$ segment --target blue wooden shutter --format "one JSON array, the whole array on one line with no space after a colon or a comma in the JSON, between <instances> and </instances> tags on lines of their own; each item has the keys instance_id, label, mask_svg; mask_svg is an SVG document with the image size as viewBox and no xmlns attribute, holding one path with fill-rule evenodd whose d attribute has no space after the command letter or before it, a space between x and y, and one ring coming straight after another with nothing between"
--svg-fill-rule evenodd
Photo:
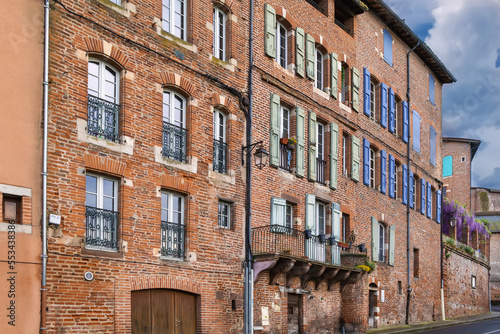
<instances>
[{"instance_id":1,"label":"blue wooden shutter","mask_svg":"<svg viewBox=\"0 0 500 334\"><path fill-rule=\"evenodd\" d=\"M276 56L276 12L274 8L270 5L266 3L264 7L265 7L265 54L273 58L277 57Z\"/></svg>"},{"instance_id":2,"label":"blue wooden shutter","mask_svg":"<svg viewBox=\"0 0 500 334\"><path fill-rule=\"evenodd\" d=\"M271 200L271 225L275 225L286 226L286 200L279 198L272 197Z\"/></svg>"},{"instance_id":3,"label":"blue wooden shutter","mask_svg":"<svg viewBox=\"0 0 500 334\"><path fill-rule=\"evenodd\" d=\"M380 164L381 174L381 190L380 188L381 193L386 194L386 190L387 180L386 175L387 171L386 160L386 152L385 150L381 150L380 152L381 156Z\"/></svg>"},{"instance_id":4,"label":"blue wooden shutter","mask_svg":"<svg viewBox=\"0 0 500 334\"><path fill-rule=\"evenodd\" d=\"M436 215L436 219L437 223L441 223L441 207L442 201L441 196L441 192L442 191L438 190L436 192L436 209L437 207Z\"/></svg>"},{"instance_id":5,"label":"blue wooden shutter","mask_svg":"<svg viewBox=\"0 0 500 334\"><path fill-rule=\"evenodd\" d=\"M403 109L403 131L402 140L406 143L408 143L409 139L409 110L407 101L403 101L402 103Z\"/></svg>"},{"instance_id":6,"label":"blue wooden shutter","mask_svg":"<svg viewBox=\"0 0 500 334\"><path fill-rule=\"evenodd\" d=\"M434 165L435 167L436 163L436 132L432 125L431 127L430 125L430 163Z\"/></svg>"},{"instance_id":7,"label":"blue wooden shutter","mask_svg":"<svg viewBox=\"0 0 500 334\"><path fill-rule=\"evenodd\" d=\"M304 77L305 73L305 64L304 66L305 58L305 34L303 29L297 26L296 31L296 72L298 76L303 77Z\"/></svg>"},{"instance_id":8,"label":"blue wooden shutter","mask_svg":"<svg viewBox=\"0 0 500 334\"><path fill-rule=\"evenodd\" d=\"M395 252L395 225L393 225L389 227L389 253L388 264L392 266L394 266Z\"/></svg>"},{"instance_id":9,"label":"blue wooden shutter","mask_svg":"<svg viewBox=\"0 0 500 334\"><path fill-rule=\"evenodd\" d=\"M420 147L420 120L421 120L420 116L417 111L413 110L413 149L416 151L420 153L421 152Z\"/></svg>"},{"instance_id":10,"label":"blue wooden shutter","mask_svg":"<svg viewBox=\"0 0 500 334\"><path fill-rule=\"evenodd\" d=\"M426 183L425 179L422 178L420 181L421 181L421 208L420 213L425 215L426 209L425 211L426 203L426 186L425 188Z\"/></svg>"},{"instance_id":11,"label":"blue wooden shutter","mask_svg":"<svg viewBox=\"0 0 500 334\"><path fill-rule=\"evenodd\" d=\"M390 153L389 158L389 195L391 198L395 198L395 160L394 158Z\"/></svg>"},{"instance_id":12,"label":"blue wooden shutter","mask_svg":"<svg viewBox=\"0 0 500 334\"><path fill-rule=\"evenodd\" d=\"M445 156L443 159L443 177L445 177L453 175L453 166L452 164L453 162L451 154L450 156Z\"/></svg>"},{"instance_id":13,"label":"blue wooden shutter","mask_svg":"<svg viewBox=\"0 0 500 334\"><path fill-rule=\"evenodd\" d=\"M385 61L392 66L393 64L393 58L392 43L393 39L389 31L388 31L384 29L383 32L384 44L384 48L383 52L384 58Z\"/></svg>"},{"instance_id":14,"label":"blue wooden shutter","mask_svg":"<svg viewBox=\"0 0 500 334\"><path fill-rule=\"evenodd\" d=\"M408 202L408 170L406 165L402 165L402 169L403 191L402 201L405 206Z\"/></svg>"},{"instance_id":15,"label":"blue wooden shutter","mask_svg":"<svg viewBox=\"0 0 500 334\"><path fill-rule=\"evenodd\" d=\"M381 116L380 123L383 128L386 128L387 126L388 104L388 88L386 84L385 83L381 83Z\"/></svg>"},{"instance_id":16,"label":"blue wooden shutter","mask_svg":"<svg viewBox=\"0 0 500 334\"><path fill-rule=\"evenodd\" d=\"M275 167L279 167L279 143L280 121L280 98L278 95L271 93L270 118L270 156L269 165Z\"/></svg>"},{"instance_id":17,"label":"blue wooden shutter","mask_svg":"<svg viewBox=\"0 0 500 334\"><path fill-rule=\"evenodd\" d=\"M306 194L306 225L305 223L306 229L314 229L314 227L316 223L316 219L315 215L316 211L315 204L315 195Z\"/></svg>"},{"instance_id":18,"label":"blue wooden shutter","mask_svg":"<svg viewBox=\"0 0 500 334\"><path fill-rule=\"evenodd\" d=\"M364 90L363 99L363 110L365 115L370 116L370 102L371 96L370 85L371 75L367 67L366 69L366 66L363 70L363 86Z\"/></svg>"},{"instance_id":19,"label":"blue wooden shutter","mask_svg":"<svg viewBox=\"0 0 500 334\"><path fill-rule=\"evenodd\" d=\"M397 125L395 123L395 107L394 109L395 101L395 94L392 88L389 88L389 131L392 133L394 133Z\"/></svg>"},{"instance_id":20,"label":"blue wooden shutter","mask_svg":"<svg viewBox=\"0 0 500 334\"><path fill-rule=\"evenodd\" d=\"M363 184L369 186L370 184L370 145L369 141L365 138L363 138Z\"/></svg>"},{"instance_id":21,"label":"blue wooden shutter","mask_svg":"<svg viewBox=\"0 0 500 334\"><path fill-rule=\"evenodd\" d=\"M431 185L428 181L427 183L427 217L430 218L431 218L432 212L432 192Z\"/></svg>"},{"instance_id":22,"label":"blue wooden shutter","mask_svg":"<svg viewBox=\"0 0 500 334\"><path fill-rule=\"evenodd\" d=\"M435 80L432 74L430 72L429 75L429 100L434 106L435 104Z\"/></svg>"},{"instance_id":23,"label":"blue wooden shutter","mask_svg":"<svg viewBox=\"0 0 500 334\"><path fill-rule=\"evenodd\" d=\"M410 208L414 208L413 199L413 195L414 179L414 175L413 171L410 170L409 188L409 198Z\"/></svg>"}]
</instances>

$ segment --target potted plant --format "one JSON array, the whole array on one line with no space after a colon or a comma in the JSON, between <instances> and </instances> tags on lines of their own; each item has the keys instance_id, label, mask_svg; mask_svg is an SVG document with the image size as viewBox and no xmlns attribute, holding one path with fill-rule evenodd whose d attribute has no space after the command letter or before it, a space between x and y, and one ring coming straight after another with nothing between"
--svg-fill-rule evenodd
<instances>
[{"instance_id":1,"label":"potted plant","mask_svg":"<svg viewBox=\"0 0 500 334\"><path fill-rule=\"evenodd\" d=\"M312 233L311 229L306 229L305 232L305 237L306 239L310 239L312 237Z\"/></svg>"},{"instance_id":2,"label":"potted plant","mask_svg":"<svg viewBox=\"0 0 500 334\"><path fill-rule=\"evenodd\" d=\"M320 243L324 243L325 241L325 234L322 234L318 235L318 236Z\"/></svg>"},{"instance_id":3,"label":"potted plant","mask_svg":"<svg viewBox=\"0 0 500 334\"><path fill-rule=\"evenodd\" d=\"M280 140L280 144L287 145L288 141L288 138L281 138Z\"/></svg>"},{"instance_id":4,"label":"potted plant","mask_svg":"<svg viewBox=\"0 0 500 334\"><path fill-rule=\"evenodd\" d=\"M288 140L287 145L289 149L295 149L297 142L296 138L294 137L290 138L288 138Z\"/></svg>"},{"instance_id":5,"label":"potted plant","mask_svg":"<svg viewBox=\"0 0 500 334\"><path fill-rule=\"evenodd\" d=\"M328 239L330 245L332 245L332 246L336 244L336 241L334 236L330 236Z\"/></svg>"}]
</instances>

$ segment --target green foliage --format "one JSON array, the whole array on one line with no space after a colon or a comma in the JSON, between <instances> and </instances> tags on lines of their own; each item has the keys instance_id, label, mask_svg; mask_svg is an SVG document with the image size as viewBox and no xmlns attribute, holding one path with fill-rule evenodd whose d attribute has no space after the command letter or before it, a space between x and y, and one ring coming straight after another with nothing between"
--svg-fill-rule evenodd
<instances>
[{"instance_id":1,"label":"green foliage","mask_svg":"<svg viewBox=\"0 0 500 334\"><path fill-rule=\"evenodd\" d=\"M489 211L489 200L488 193L484 191L479 193L479 200L481 208L482 209L480 210L484 212Z\"/></svg>"},{"instance_id":2,"label":"green foliage","mask_svg":"<svg viewBox=\"0 0 500 334\"><path fill-rule=\"evenodd\" d=\"M370 268L370 272L375 270L376 268L376 263L367 259L365 262L365 265Z\"/></svg>"},{"instance_id":3,"label":"green foliage","mask_svg":"<svg viewBox=\"0 0 500 334\"><path fill-rule=\"evenodd\" d=\"M469 246L464 246L463 249L465 252L471 255L475 254L473 253L475 252L473 248Z\"/></svg>"},{"instance_id":4,"label":"green foliage","mask_svg":"<svg viewBox=\"0 0 500 334\"><path fill-rule=\"evenodd\" d=\"M451 257L451 252L447 251L445 254L446 259L449 259L447 258Z\"/></svg>"},{"instance_id":5,"label":"green foliage","mask_svg":"<svg viewBox=\"0 0 500 334\"><path fill-rule=\"evenodd\" d=\"M445 243L453 247L455 247L455 240L449 237L447 237L445 241Z\"/></svg>"}]
</instances>

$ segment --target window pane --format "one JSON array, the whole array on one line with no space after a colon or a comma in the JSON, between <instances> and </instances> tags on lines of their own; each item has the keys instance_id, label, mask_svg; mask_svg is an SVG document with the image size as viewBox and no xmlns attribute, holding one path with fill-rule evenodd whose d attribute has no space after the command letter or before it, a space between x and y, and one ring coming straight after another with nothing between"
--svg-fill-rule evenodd
<instances>
[{"instance_id":1,"label":"window pane","mask_svg":"<svg viewBox=\"0 0 500 334\"><path fill-rule=\"evenodd\" d=\"M170 122L170 92L164 92L163 95L163 117L165 122Z\"/></svg>"},{"instance_id":2,"label":"window pane","mask_svg":"<svg viewBox=\"0 0 500 334\"><path fill-rule=\"evenodd\" d=\"M114 181L113 181L105 179L103 181L103 195L105 196L114 197Z\"/></svg>"},{"instance_id":3,"label":"window pane","mask_svg":"<svg viewBox=\"0 0 500 334\"><path fill-rule=\"evenodd\" d=\"M107 210L114 211L114 199L110 197L103 197L103 209Z\"/></svg>"},{"instance_id":4,"label":"window pane","mask_svg":"<svg viewBox=\"0 0 500 334\"><path fill-rule=\"evenodd\" d=\"M184 105L183 101L179 96L175 95L174 96L174 111L173 124L178 126L183 127L183 105Z\"/></svg>"},{"instance_id":5,"label":"window pane","mask_svg":"<svg viewBox=\"0 0 500 334\"><path fill-rule=\"evenodd\" d=\"M93 176L89 175L86 175L86 191L89 192L93 193L97 193L97 178Z\"/></svg>"},{"instance_id":6,"label":"window pane","mask_svg":"<svg viewBox=\"0 0 500 334\"><path fill-rule=\"evenodd\" d=\"M90 61L88 64L88 93L93 96L99 96L99 63Z\"/></svg>"},{"instance_id":7,"label":"window pane","mask_svg":"<svg viewBox=\"0 0 500 334\"><path fill-rule=\"evenodd\" d=\"M162 18L163 22L162 25L162 29L168 32L170 32L170 0L163 0L162 13Z\"/></svg>"},{"instance_id":8,"label":"window pane","mask_svg":"<svg viewBox=\"0 0 500 334\"><path fill-rule=\"evenodd\" d=\"M86 193L86 206L93 207L97 207L97 195L95 194Z\"/></svg>"}]
</instances>

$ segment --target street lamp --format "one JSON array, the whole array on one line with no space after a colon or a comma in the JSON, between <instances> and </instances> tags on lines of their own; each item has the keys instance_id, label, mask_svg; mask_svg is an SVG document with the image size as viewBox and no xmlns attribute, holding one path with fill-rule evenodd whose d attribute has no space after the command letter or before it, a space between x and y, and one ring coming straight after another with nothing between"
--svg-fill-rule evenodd
<instances>
[{"instance_id":1,"label":"street lamp","mask_svg":"<svg viewBox=\"0 0 500 334\"><path fill-rule=\"evenodd\" d=\"M250 153L255 147L255 146L260 145L256 150L254 154L255 164L259 169L261 169L266 165L268 160L269 154L264 148L262 145L264 141L260 141L246 146L242 146L242 166L244 163L244 151L250 149Z\"/></svg>"}]
</instances>

